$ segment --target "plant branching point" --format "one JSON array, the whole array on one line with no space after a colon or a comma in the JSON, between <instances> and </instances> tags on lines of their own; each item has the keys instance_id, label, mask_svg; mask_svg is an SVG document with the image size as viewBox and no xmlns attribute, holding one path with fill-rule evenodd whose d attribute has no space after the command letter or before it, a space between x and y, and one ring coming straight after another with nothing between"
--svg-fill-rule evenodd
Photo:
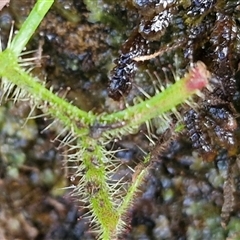
<instances>
[{"instance_id":1,"label":"plant branching point","mask_svg":"<svg viewBox=\"0 0 240 240\"><path fill-rule=\"evenodd\" d=\"M94 227L100 239L116 239L125 227L124 218L132 204L139 187L142 183L148 172L148 168L141 168L135 175L132 184L124 195L118 194L122 191L119 186L119 182L115 183L112 181L111 177L118 165L114 159L114 153L106 149L105 144L114 138L129 134L134 130L138 129L140 125L173 109L184 102L195 94L200 94L201 90L209 85L209 79L210 75L204 64L200 62L196 63L184 77L160 93L158 93L154 96L122 111L109 114L96 115L91 112L87 112L80 109L53 93L51 89L47 89L42 81L34 77L19 65L18 61L18 57L53 3L53 1L45 0L38 0L30 14L8 48L0 53L0 76L2 77L1 86L2 91L6 98L13 98L18 101L22 99L28 99L31 103L31 105L39 108L47 115L52 117L58 122L62 124L64 131L70 132L66 140L66 144L70 150L74 150L75 153L68 156L69 161L74 162L76 169L75 177L78 177L79 181L73 192L75 196L85 203L89 210ZM149 155L146 160L150 159Z\"/></svg>"}]
</instances>

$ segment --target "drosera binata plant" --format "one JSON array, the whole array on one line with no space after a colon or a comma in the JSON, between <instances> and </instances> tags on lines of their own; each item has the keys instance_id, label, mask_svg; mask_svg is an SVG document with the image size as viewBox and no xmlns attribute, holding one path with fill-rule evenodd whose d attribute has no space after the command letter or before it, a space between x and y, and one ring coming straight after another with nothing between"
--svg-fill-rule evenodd
<instances>
[{"instance_id":1,"label":"drosera binata plant","mask_svg":"<svg viewBox=\"0 0 240 240\"><path fill-rule=\"evenodd\" d=\"M73 195L83 203L89 210L87 215L90 219L93 231L99 239L116 239L124 230L126 226L125 217L133 202L136 194L145 177L147 176L149 167L148 165L151 158L151 154L147 155L143 161L147 166L138 169L134 175L134 180L128 188L123 187L123 180L114 182L111 177L116 170L121 165L114 156L114 152L107 149L106 144L113 140L132 133L138 130L141 125L155 117L164 117L164 114L174 109L188 100L190 100L193 95L197 94L203 97L201 90L209 86L210 74L202 62L198 62L189 68L191 69L180 79L173 84L149 99L143 100L139 103L129 107L124 110L108 114L104 113L98 115L91 112L84 111L73 105L53 92L51 88L46 88L45 84L22 67L18 60L19 56L54 1L45 0L38 0L30 14L18 32L5 50L0 53L0 62L1 90L5 98L13 99L16 101L29 101L32 108L38 108L47 116L54 118L54 123L61 124L63 130L59 135L66 135L61 141L61 146L67 147L68 161L72 163L72 166L75 171L74 177L80 181L73 188Z\"/></svg>"}]
</instances>

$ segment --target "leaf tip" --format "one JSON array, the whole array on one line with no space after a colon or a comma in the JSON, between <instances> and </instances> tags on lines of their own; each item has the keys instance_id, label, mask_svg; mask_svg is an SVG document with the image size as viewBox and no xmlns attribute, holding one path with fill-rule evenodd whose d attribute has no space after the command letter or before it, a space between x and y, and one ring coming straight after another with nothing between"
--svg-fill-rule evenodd
<instances>
[{"instance_id":1,"label":"leaf tip","mask_svg":"<svg viewBox=\"0 0 240 240\"><path fill-rule=\"evenodd\" d=\"M210 72L207 70L206 66L203 62L199 61L198 62L194 64L194 65L186 76L186 87L189 92L193 92L201 90L205 87L207 87L208 89L209 81L209 80L211 76Z\"/></svg>"}]
</instances>

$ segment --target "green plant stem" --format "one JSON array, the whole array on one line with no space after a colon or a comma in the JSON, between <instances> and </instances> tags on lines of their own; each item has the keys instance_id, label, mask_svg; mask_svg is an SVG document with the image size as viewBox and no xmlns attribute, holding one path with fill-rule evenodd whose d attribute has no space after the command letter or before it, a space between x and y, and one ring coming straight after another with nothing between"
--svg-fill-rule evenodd
<instances>
[{"instance_id":1,"label":"green plant stem","mask_svg":"<svg viewBox=\"0 0 240 240\"><path fill-rule=\"evenodd\" d=\"M14 85L16 89L21 89L31 101L63 124L65 128L71 131L72 135L78 138L79 157L80 169L76 175L84 179L79 182L77 196L88 201L90 209L94 219L99 227L99 233L102 239L114 239L123 228L123 223L122 218L130 207L133 201L138 188L147 174L148 170L144 169L139 172L122 202L117 208L114 202L114 194L110 193L116 188L111 188L108 184L109 174L112 170L107 166L111 164L111 158L104 146L104 135L98 140L91 137L90 132L95 123L98 121L103 124L115 125L115 130L106 128L105 132L109 137L109 134L118 135L121 130L121 126L116 125L120 121L126 122L123 128L132 127L137 127L141 124L170 110L178 105L194 94L198 89L192 88L192 84L189 84L189 77L185 77L162 92L151 98L123 111L103 116L97 116L90 112L83 111L57 96L49 90L35 78L31 76L19 66L15 53L11 49L7 49L0 54L0 76L9 79L10 84ZM126 130L123 134L127 134Z\"/></svg>"},{"instance_id":2,"label":"green plant stem","mask_svg":"<svg viewBox=\"0 0 240 240\"><path fill-rule=\"evenodd\" d=\"M78 143L81 154L79 152L81 168L79 169L84 169L84 181L79 183L78 189L78 196L83 196L83 199L88 199L91 211L99 226L102 239L112 239L122 227L122 217L130 207L139 186L143 180L147 173L146 169L141 171L133 183L118 210L114 205L114 199L111 193L111 188L107 183L109 171L107 169L110 164L111 159L104 148L104 136L99 142L97 139L91 138L89 134L92 127L98 118L105 123L107 119L108 124L114 124L119 121L126 121L126 126L138 126L146 121L167 111L181 103L196 91L190 91L186 87L186 77L161 93L152 98L120 112L115 113L102 117L98 117L92 113L83 111L57 96L40 83L38 79L34 78L24 71L17 63L17 58L11 49L7 49L0 54L0 75L7 79L18 88L22 89L33 102L46 112L62 123L66 128L72 132L73 136L78 137ZM112 130L106 130L106 135L113 130L113 135L119 134L119 128ZM83 171L79 171L80 176Z\"/></svg>"},{"instance_id":3,"label":"green plant stem","mask_svg":"<svg viewBox=\"0 0 240 240\"><path fill-rule=\"evenodd\" d=\"M205 65L201 62L197 62L195 67L190 68L189 73L186 73L184 77L173 84L166 89L152 97L133 106L126 108L125 110L110 114L100 116L98 120L100 125L108 126L108 129L102 134L106 136L109 134L111 136L117 135L116 126L118 130L123 135L125 131L125 128L127 132L131 127L136 128L142 124L156 117L163 116L167 111L175 110L178 105L183 103L189 99L193 95L200 92L201 89L208 86L208 81L210 74L206 69Z\"/></svg>"},{"instance_id":4,"label":"green plant stem","mask_svg":"<svg viewBox=\"0 0 240 240\"><path fill-rule=\"evenodd\" d=\"M180 104L184 103L189 97L193 95L197 91L187 91L185 88L185 82L184 78L173 84L162 92L157 94L151 98L136 105L129 107L124 110L101 117L99 121L104 123L109 124L113 123L113 120L120 122L123 121L128 125L137 126L153 118L161 115L166 112L171 110ZM171 98L168 97L171 96Z\"/></svg>"},{"instance_id":5,"label":"green plant stem","mask_svg":"<svg viewBox=\"0 0 240 240\"><path fill-rule=\"evenodd\" d=\"M114 239L114 234L116 238L116 233L115 229L119 218L118 213L114 206L114 201L108 183L108 176L109 172L107 169L109 164L111 165L109 156L106 151L95 139L86 138L81 140L81 145L83 149L85 149L82 159L83 168L85 168L84 181L85 185L84 190L82 184L80 184L78 194L80 196L85 192L87 197L89 200L90 208L92 209L93 215L97 219L100 226L101 239Z\"/></svg>"},{"instance_id":6,"label":"green plant stem","mask_svg":"<svg viewBox=\"0 0 240 240\"><path fill-rule=\"evenodd\" d=\"M137 194L140 187L143 183L147 176L149 172L149 167L140 166L139 171L137 169L134 174L138 175L133 179L132 183L127 192L121 205L122 206L119 206L118 212L121 217L119 218L125 218L123 217L127 215L127 211L129 210L133 203L136 195ZM146 162L148 162L150 157L150 154L149 156L145 158ZM121 223L119 220L119 224L121 229ZM118 226L117 227L118 229Z\"/></svg>"},{"instance_id":7,"label":"green plant stem","mask_svg":"<svg viewBox=\"0 0 240 240\"><path fill-rule=\"evenodd\" d=\"M21 89L31 95L31 99L33 99L35 104L37 105L46 103L45 106L47 112L57 119L58 119L66 126L70 129L74 131L76 135L85 135L89 133L89 126L92 125L95 120L95 117L92 113L83 111L63 99L59 97L49 90L45 88L45 86L39 82L39 80L31 76L21 68L18 65L16 56L12 51L12 49L8 49L1 53L0 54L0 66L1 64L0 72L0 76L1 76L10 80L10 82L14 84Z\"/></svg>"},{"instance_id":8,"label":"green plant stem","mask_svg":"<svg viewBox=\"0 0 240 240\"><path fill-rule=\"evenodd\" d=\"M175 108L178 105L184 102L201 88L207 85L207 81L197 81L196 85L194 81L200 77L206 78L204 71L194 71L190 76L186 76L162 92L147 100L121 111L111 114L98 116L90 112L83 111L70 103L59 97L50 90L46 89L43 83L26 72L18 63L18 57L53 3L53 0L38 0L30 14L15 37L10 45L5 51L0 53L0 77L2 77L2 87L7 97L12 93L14 98L18 100L24 97L40 108L45 112L61 122L64 128L70 131L71 135L77 143L73 147L69 144L75 152L70 159L76 162L77 166L77 170L75 175L81 179L75 191L80 200L84 199L88 203L100 237L105 240L116 239L118 234L123 229L123 225L122 217L130 207L137 191L149 171L143 168L135 177L127 193L119 199L114 199L118 197L119 186L117 182L113 187L111 184L111 176L117 167L112 159L114 154L108 152L104 144L106 140L112 137L130 133L132 128L137 128L143 123L149 120ZM96 136L101 136L98 138L93 136L95 130ZM96 15L100 18L100 12Z\"/></svg>"},{"instance_id":9,"label":"green plant stem","mask_svg":"<svg viewBox=\"0 0 240 240\"><path fill-rule=\"evenodd\" d=\"M28 42L32 36L35 32L37 28L52 5L54 1L55 0L38 0L25 22L23 24L11 43L10 47L17 57L21 53Z\"/></svg>"}]
</instances>

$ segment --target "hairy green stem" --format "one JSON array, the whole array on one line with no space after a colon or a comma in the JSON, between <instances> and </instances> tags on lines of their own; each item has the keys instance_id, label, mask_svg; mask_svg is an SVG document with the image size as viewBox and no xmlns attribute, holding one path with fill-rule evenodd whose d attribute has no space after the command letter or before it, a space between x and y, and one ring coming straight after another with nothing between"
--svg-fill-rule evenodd
<instances>
[{"instance_id":1,"label":"hairy green stem","mask_svg":"<svg viewBox=\"0 0 240 240\"><path fill-rule=\"evenodd\" d=\"M149 170L144 168L135 173L132 183L125 196L121 196L120 201L117 197L120 190L118 183L113 186L111 177L116 168L116 164L112 159L114 154L110 153L106 148L104 143L112 137L130 133L132 128L137 128L143 123L166 112L171 110L180 104L207 85L208 72L203 65L199 63L189 74L162 92L147 100L119 112L97 116L91 112L87 112L80 109L63 99L59 97L41 83L39 79L33 77L18 65L18 57L42 20L54 1L52 0L38 0L29 16L22 26L10 45L5 51L0 53L0 77L2 77L2 91L7 97L12 94L17 99L22 96L27 98L34 104L63 124L64 129L69 130L74 139L77 139L74 146L68 145L75 153L68 159L75 161L77 165L77 170L75 175L80 178L79 183L75 190L78 197L88 203L92 216L98 227L98 232L101 239L116 239L118 234L123 229L123 225L122 217L130 207L137 191L147 174Z\"/></svg>"},{"instance_id":2,"label":"hairy green stem","mask_svg":"<svg viewBox=\"0 0 240 240\"><path fill-rule=\"evenodd\" d=\"M45 15L53 4L54 0L38 0L34 6L34 7L26 20L23 24L11 43L10 47L17 57L18 56L22 51L32 36L43 19Z\"/></svg>"},{"instance_id":3,"label":"hairy green stem","mask_svg":"<svg viewBox=\"0 0 240 240\"><path fill-rule=\"evenodd\" d=\"M115 231L117 224L119 218L118 213L114 206L114 200L111 193L111 189L108 184L108 175L109 173L107 169L110 164L111 159L110 159L101 145L94 139L86 138L80 143L85 150L82 158L86 173L84 175L85 180L84 181L86 185L84 189L82 189L82 186L79 186L80 191L79 194L80 197L83 192L86 192L87 197L89 200L89 204L91 209L93 213L93 217L97 218L100 228L101 239L112 239L116 238Z\"/></svg>"},{"instance_id":4,"label":"hairy green stem","mask_svg":"<svg viewBox=\"0 0 240 240\"><path fill-rule=\"evenodd\" d=\"M125 110L106 115L100 116L99 119L99 125L107 126L108 128L104 133L105 137L108 134L112 136L117 135L116 127L119 132L124 133L124 128L128 131L131 127L135 128L144 123L154 118L162 115L167 112L175 109L178 105L183 103L193 95L199 93L201 89L208 86L208 81L210 77L210 74L207 70L205 65L201 62L197 62L194 67L191 67L189 73L186 73L184 77L173 84L166 89L147 100L141 102L133 106L126 108Z\"/></svg>"},{"instance_id":5,"label":"hairy green stem","mask_svg":"<svg viewBox=\"0 0 240 240\"><path fill-rule=\"evenodd\" d=\"M54 94L54 93L47 89L46 89L44 85L40 83L38 79L31 76L18 65L16 57L12 49L6 49L4 52L0 53L0 66L1 64L0 72L0 76L8 79L12 83L26 92L32 96L31 98L34 99L35 104L40 104L42 101L42 106L45 103L48 112L54 117L62 122L66 126L70 129L74 130L77 135L88 134L89 130L89 125L93 124L95 117L92 113L81 110L80 109Z\"/></svg>"}]
</instances>

